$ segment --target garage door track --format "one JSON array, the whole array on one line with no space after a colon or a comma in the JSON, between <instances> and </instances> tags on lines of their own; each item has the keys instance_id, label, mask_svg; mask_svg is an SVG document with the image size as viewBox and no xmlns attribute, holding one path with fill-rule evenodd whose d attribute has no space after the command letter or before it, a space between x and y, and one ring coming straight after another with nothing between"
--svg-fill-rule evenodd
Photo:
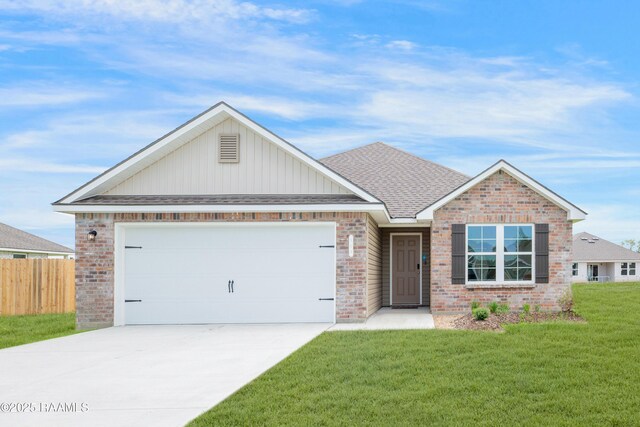
<instances>
[{"instance_id":1,"label":"garage door track","mask_svg":"<svg viewBox=\"0 0 640 427\"><path fill-rule=\"evenodd\" d=\"M111 328L0 350L0 403L14 403L13 412L0 412L0 425L93 426L180 426L216 404L328 328L330 324L273 324L262 325L131 326Z\"/></svg>"}]
</instances>

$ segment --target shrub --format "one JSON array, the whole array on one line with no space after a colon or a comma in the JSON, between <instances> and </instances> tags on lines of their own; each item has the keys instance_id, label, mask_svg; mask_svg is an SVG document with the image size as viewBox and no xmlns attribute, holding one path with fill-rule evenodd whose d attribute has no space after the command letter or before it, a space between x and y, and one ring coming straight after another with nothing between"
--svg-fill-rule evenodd
<instances>
[{"instance_id":1,"label":"shrub","mask_svg":"<svg viewBox=\"0 0 640 427\"><path fill-rule=\"evenodd\" d=\"M524 304L522 309L523 311L523 313L528 314L530 313L530 304Z\"/></svg>"},{"instance_id":2,"label":"shrub","mask_svg":"<svg viewBox=\"0 0 640 427\"><path fill-rule=\"evenodd\" d=\"M558 300L558 304L560 305L561 309L563 312L567 312L571 311L573 302L572 297L572 293L570 288L568 288L562 295Z\"/></svg>"},{"instance_id":3,"label":"shrub","mask_svg":"<svg viewBox=\"0 0 640 427\"><path fill-rule=\"evenodd\" d=\"M537 313L539 313L541 310L541 306L539 305L535 305L534 307L534 311Z\"/></svg>"},{"instance_id":4,"label":"shrub","mask_svg":"<svg viewBox=\"0 0 640 427\"><path fill-rule=\"evenodd\" d=\"M489 310L486 308L480 307L476 307L478 308L473 309L472 313L474 318L479 321L483 321L487 319L489 316Z\"/></svg>"},{"instance_id":5,"label":"shrub","mask_svg":"<svg viewBox=\"0 0 640 427\"><path fill-rule=\"evenodd\" d=\"M508 304L500 304L497 309L496 312L498 314L502 314L507 313L511 310L510 309Z\"/></svg>"},{"instance_id":6,"label":"shrub","mask_svg":"<svg viewBox=\"0 0 640 427\"><path fill-rule=\"evenodd\" d=\"M489 309L492 314L494 314L497 312L498 308L498 303L494 301L490 303L489 302L488 307Z\"/></svg>"},{"instance_id":7,"label":"shrub","mask_svg":"<svg viewBox=\"0 0 640 427\"><path fill-rule=\"evenodd\" d=\"M480 307L480 303L477 301L472 301L471 303L471 307L472 311Z\"/></svg>"}]
</instances>

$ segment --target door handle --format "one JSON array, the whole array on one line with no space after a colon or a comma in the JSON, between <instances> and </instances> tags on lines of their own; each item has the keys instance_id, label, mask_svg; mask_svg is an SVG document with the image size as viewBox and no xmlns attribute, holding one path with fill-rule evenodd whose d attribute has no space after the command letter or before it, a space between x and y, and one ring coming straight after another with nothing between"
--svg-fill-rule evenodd
<instances>
[{"instance_id":1,"label":"door handle","mask_svg":"<svg viewBox=\"0 0 640 427\"><path fill-rule=\"evenodd\" d=\"M231 280L229 280L228 283L228 293L231 293Z\"/></svg>"},{"instance_id":2,"label":"door handle","mask_svg":"<svg viewBox=\"0 0 640 427\"><path fill-rule=\"evenodd\" d=\"M231 293L234 293L234 280L231 280Z\"/></svg>"}]
</instances>

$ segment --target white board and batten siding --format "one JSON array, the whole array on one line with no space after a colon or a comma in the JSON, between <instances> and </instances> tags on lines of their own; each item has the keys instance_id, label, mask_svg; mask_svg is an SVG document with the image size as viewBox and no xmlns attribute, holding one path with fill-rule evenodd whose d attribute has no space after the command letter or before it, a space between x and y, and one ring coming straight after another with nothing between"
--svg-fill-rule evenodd
<instances>
[{"instance_id":1,"label":"white board and batten siding","mask_svg":"<svg viewBox=\"0 0 640 427\"><path fill-rule=\"evenodd\" d=\"M110 195L237 194L350 194L349 190L310 167L232 118L228 118L174 151L104 193ZM239 134L239 163L218 163L218 146L220 134Z\"/></svg>"}]
</instances>

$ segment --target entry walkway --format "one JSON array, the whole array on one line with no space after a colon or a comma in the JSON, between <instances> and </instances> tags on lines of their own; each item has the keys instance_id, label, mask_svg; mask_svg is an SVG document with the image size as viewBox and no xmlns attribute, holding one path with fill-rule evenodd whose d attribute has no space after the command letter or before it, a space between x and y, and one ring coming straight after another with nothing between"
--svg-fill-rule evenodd
<instances>
[{"instance_id":1,"label":"entry walkway","mask_svg":"<svg viewBox=\"0 0 640 427\"><path fill-rule=\"evenodd\" d=\"M331 327L328 331L361 330L387 330L410 329L435 329L433 317L429 309L424 307L413 309L394 309L387 307L383 307L371 316L364 323L338 323Z\"/></svg>"}]
</instances>

